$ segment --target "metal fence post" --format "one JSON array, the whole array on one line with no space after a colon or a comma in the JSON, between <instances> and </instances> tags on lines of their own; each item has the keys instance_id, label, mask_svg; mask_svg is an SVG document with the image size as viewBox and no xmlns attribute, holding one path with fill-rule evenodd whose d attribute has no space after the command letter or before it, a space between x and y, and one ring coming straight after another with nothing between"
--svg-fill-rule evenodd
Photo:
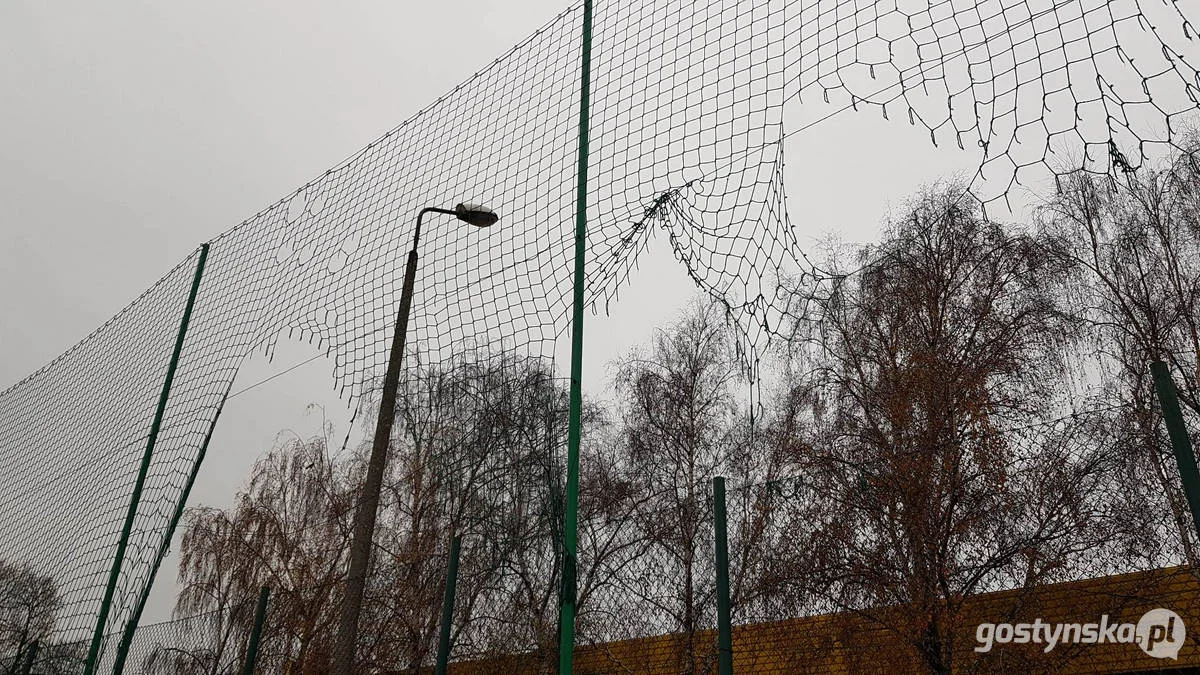
<instances>
[{"instance_id":1,"label":"metal fence post","mask_svg":"<svg viewBox=\"0 0 1200 675\"><path fill-rule=\"evenodd\" d=\"M33 665L40 647L40 642L35 640L30 645L29 650L26 654L20 671L20 675L31 675Z\"/></svg>"},{"instance_id":2,"label":"metal fence post","mask_svg":"<svg viewBox=\"0 0 1200 675\"><path fill-rule=\"evenodd\" d=\"M581 390L583 339L587 196L587 174L589 151L590 75L593 11L593 0L584 0L582 35L576 210L570 398L567 458L567 475L564 511L562 576L560 588L559 636L559 674L566 675L572 674L577 592L577 514L582 397Z\"/></svg>"},{"instance_id":3,"label":"metal fence post","mask_svg":"<svg viewBox=\"0 0 1200 675\"><path fill-rule=\"evenodd\" d=\"M713 478L714 518L718 623L718 675L733 675L732 663L731 617L729 587L729 563L727 533L727 521L725 491L725 479L719 476Z\"/></svg>"},{"instance_id":4,"label":"metal fence post","mask_svg":"<svg viewBox=\"0 0 1200 675\"><path fill-rule=\"evenodd\" d=\"M1181 478L1182 485L1196 529L1197 534L1200 535L1200 474L1179 404L1176 390L1167 365L1160 361L1153 361L1150 366L1164 418Z\"/></svg>"},{"instance_id":5,"label":"metal fence post","mask_svg":"<svg viewBox=\"0 0 1200 675\"><path fill-rule=\"evenodd\" d=\"M270 587L264 585L260 591L252 631L249 639L242 675L253 675L263 626L270 594Z\"/></svg>"},{"instance_id":6,"label":"metal fence post","mask_svg":"<svg viewBox=\"0 0 1200 675\"><path fill-rule=\"evenodd\" d=\"M216 426L228 397L233 382L232 377L216 410L205 437L200 447L187 482L177 504L170 525L164 534L150 574L150 578L135 606L132 614L126 625L113 667L113 675L120 675L123 671L132 640L162 562L169 550L172 538L186 508L189 496L205 456Z\"/></svg>"},{"instance_id":7,"label":"metal fence post","mask_svg":"<svg viewBox=\"0 0 1200 675\"><path fill-rule=\"evenodd\" d=\"M113 561L85 664L85 675L93 675L98 664L101 645L104 641L106 625L142 492L149 469L158 435L162 425L170 392L199 288L210 244L206 243L200 247L198 260L190 292L183 314L175 345L169 363L155 414L134 486L126 516Z\"/></svg>"},{"instance_id":8,"label":"metal fence post","mask_svg":"<svg viewBox=\"0 0 1200 675\"><path fill-rule=\"evenodd\" d=\"M444 601L435 671L435 675L445 675L447 671L451 639L451 633L461 539L458 535L452 538L449 556Z\"/></svg>"}]
</instances>

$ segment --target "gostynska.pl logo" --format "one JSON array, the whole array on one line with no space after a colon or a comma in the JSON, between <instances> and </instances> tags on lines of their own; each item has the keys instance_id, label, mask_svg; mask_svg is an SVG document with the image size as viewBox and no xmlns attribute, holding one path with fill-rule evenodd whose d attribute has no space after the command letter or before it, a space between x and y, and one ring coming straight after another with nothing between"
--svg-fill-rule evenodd
<instances>
[{"instance_id":1,"label":"gostynska.pl logo","mask_svg":"<svg viewBox=\"0 0 1200 675\"><path fill-rule=\"evenodd\" d=\"M1050 653L1056 646L1072 644L1136 643L1149 657L1176 659L1186 637L1185 626L1180 616L1170 609L1156 608L1145 613L1136 624L1113 621L1108 614L1102 615L1097 623L1048 623L1039 618L1030 623L980 623L976 630L976 638L980 645L973 648L977 652L990 652L996 644L1043 644L1042 652Z\"/></svg>"}]
</instances>

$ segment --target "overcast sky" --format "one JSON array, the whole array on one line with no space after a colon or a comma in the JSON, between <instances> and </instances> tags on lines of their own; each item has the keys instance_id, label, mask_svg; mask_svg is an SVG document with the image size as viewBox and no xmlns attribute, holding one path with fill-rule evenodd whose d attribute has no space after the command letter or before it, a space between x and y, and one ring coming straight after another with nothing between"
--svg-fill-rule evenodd
<instances>
[{"instance_id":1,"label":"overcast sky","mask_svg":"<svg viewBox=\"0 0 1200 675\"><path fill-rule=\"evenodd\" d=\"M26 2L0 2L0 311L0 389L6 388L55 357L108 319L197 247L295 189L427 105L566 8L561 0L313 3L307 2ZM789 212L803 242L833 232L852 240L871 239L885 213L924 183L949 172L972 170L979 154L929 145L927 130L847 111L788 140L785 157ZM284 428L306 436L320 429L321 413L306 413L306 403L322 404L341 435L349 415L332 391L331 365L319 359L234 398L224 412L190 502L228 506L252 462ZM694 288L659 241L607 317L588 318L585 388L599 395L604 388L607 362L642 341L690 298ZM232 391L241 390L313 356L308 347L281 344L272 363L258 356L244 366ZM167 619L174 599L174 557L163 568L143 622ZM789 106L785 127L826 115L830 105Z\"/></svg>"}]
</instances>

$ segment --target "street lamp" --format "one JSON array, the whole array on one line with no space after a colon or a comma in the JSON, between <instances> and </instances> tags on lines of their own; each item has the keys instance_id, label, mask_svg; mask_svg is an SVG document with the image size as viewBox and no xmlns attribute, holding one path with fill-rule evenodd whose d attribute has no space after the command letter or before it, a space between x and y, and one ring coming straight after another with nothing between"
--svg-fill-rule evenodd
<instances>
[{"instance_id":1,"label":"street lamp","mask_svg":"<svg viewBox=\"0 0 1200 675\"><path fill-rule=\"evenodd\" d=\"M426 206L417 215L413 245L408 255L402 292L381 396L379 413L364 485L356 506L353 526L349 569L334 654L333 667L335 675L352 675L361 606L364 592L383 475L387 459L387 451L394 421L398 383L405 343L417 263L422 220L426 212L452 215L464 222L481 228L493 225L499 220L497 214L486 206L459 203L453 210Z\"/></svg>"}]
</instances>

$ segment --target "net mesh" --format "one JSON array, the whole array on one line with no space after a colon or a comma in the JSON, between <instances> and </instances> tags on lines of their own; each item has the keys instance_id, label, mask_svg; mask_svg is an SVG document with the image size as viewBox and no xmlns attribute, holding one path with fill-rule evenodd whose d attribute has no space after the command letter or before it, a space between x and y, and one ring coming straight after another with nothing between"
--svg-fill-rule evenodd
<instances>
[{"instance_id":1,"label":"net mesh","mask_svg":"<svg viewBox=\"0 0 1200 675\"><path fill-rule=\"evenodd\" d=\"M1008 196L1015 186L1079 169L1106 174L1136 168L1160 147L1177 146L1200 89L1192 12L1183 3L1124 0L866 0L600 2L595 14L585 298L594 311L609 306L653 237L666 237L677 260L705 293L723 302L742 331L740 341L749 368L784 320L804 319L804 307L775 293L781 276L814 288L826 275L807 260L784 207L783 142L816 122L789 127L784 108L799 102L825 102L827 114L866 109L928 129L933 142L976 148L982 163L971 189L985 204ZM501 214L500 226L478 231L435 215L425 223L406 363L436 363L468 348L552 358L569 328L582 9L577 3L462 84L350 158L213 241L123 562L104 633L118 631L131 619L154 576L177 508L233 379L247 358L287 336L313 342L332 360L335 387L356 410L384 368L414 216L422 207L484 202ZM88 639L93 628L197 263L198 253L185 260L119 314L52 362L0 393L0 559L52 574L59 593L55 636L62 643Z\"/></svg>"}]
</instances>

